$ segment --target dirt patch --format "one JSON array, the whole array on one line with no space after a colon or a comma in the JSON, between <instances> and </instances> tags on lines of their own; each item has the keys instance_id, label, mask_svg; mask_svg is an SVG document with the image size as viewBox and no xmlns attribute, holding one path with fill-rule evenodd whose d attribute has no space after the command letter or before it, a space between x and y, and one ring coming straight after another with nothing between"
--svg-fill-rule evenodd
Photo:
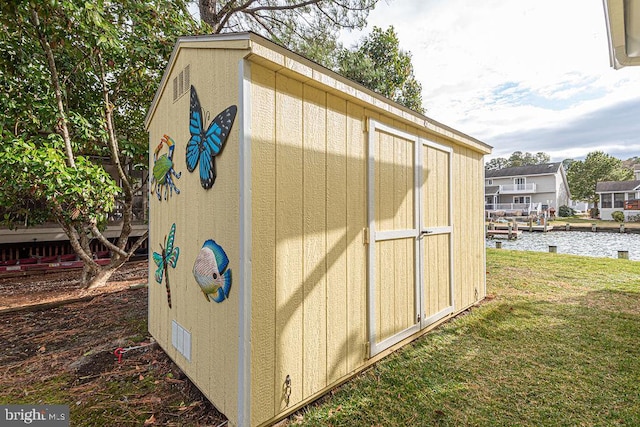
<instances>
[{"instance_id":1,"label":"dirt patch","mask_svg":"<svg viewBox=\"0 0 640 427\"><path fill-rule=\"evenodd\" d=\"M0 275L0 312L8 308L29 306L94 296L126 289L133 285L146 283L148 265L146 261L127 263L115 273L105 287L93 290L87 290L81 284L79 278L80 274L79 270L69 270L42 272L33 272L21 275Z\"/></svg>"},{"instance_id":2,"label":"dirt patch","mask_svg":"<svg viewBox=\"0 0 640 427\"><path fill-rule=\"evenodd\" d=\"M223 425L225 420L151 338L147 331L147 287L133 289L129 287L147 282L147 262L127 264L106 287L89 292L84 290L77 279L79 271L70 271L0 279L1 308L0 318L0 403L69 404L71 413L71 425ZM115 349L123 349L119 363ZM41 303L52 303L43 308Z\"/></svg>"}]
</instances>

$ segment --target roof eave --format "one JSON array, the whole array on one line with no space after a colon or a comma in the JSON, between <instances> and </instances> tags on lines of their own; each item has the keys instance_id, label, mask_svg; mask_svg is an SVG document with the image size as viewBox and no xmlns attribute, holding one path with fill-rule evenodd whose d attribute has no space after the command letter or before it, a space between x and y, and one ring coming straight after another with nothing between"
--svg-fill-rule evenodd
<instances>
[{"instance_id":1,"label":"roof eave","mask_svg":"<svg viewBox=\"0 0 640 427\"><path fill-rule=\"evenodd\" d=\"M490 154L492 150L491 146L479 140L414 111L370 90L358 83L350 80L331 70L281 46L257 34L249 32L180 37L177 41L163 75L144 122L147 131L158 104L160 96L164 91L179 51L184 46L193 47L193 44L214 41L244 41L245 43L234 48L248 50L244 58L253 62L269 63L272 67L301 75L309 81L313 81L321 85L327 86L339 91L346 91L356 99L363 100L373 108L382 110L398 117L428 133L443 137L457 144L474 150L484 155Z\"/></svg>"}]
</instances>

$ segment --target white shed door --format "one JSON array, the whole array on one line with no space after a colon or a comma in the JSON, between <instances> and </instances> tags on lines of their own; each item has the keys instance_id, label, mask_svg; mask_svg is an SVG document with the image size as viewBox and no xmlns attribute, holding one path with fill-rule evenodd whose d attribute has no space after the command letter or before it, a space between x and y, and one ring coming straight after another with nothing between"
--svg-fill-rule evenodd
<instances>
[{"instance_id":1,"label":"white shed door","mask_svg":"<svg viewBox=\"0 0 640 427\"><path fill-rule=\"evenodd\" d=\"M452 227L451 191L452 152L450 148L385 125L370 119L368 142L368 216L369 220L368 281L368 318L370 357L375 355L453 312Z\"/></svg>"},{"instance_id":2,"label":"white shed door","mask_svg":"<svg viewBox=\"0 0 640 427\"><path fill-rule=\"evenodd\" d=\"M452 211L452 149L426 140L421 140L420 197L421 235L420 243L421 279L421 298L422 312L421 327L425 327L452 313L454 308L453 293L453 258L452 254L453 242Z\"/></svg>"},{"instance_id":3,"label":"white shed door","mask_svg":"<svg viewBox=\"0 0 640 427\"><path fill-rule=\"evenodd\" d=\"M370 357L378 353L418 331L420 327L419 265L419 199L418 138L370 119L369 124L368 212L369 220L369 272L368 312Z\"/></svg>"}]
</instances>

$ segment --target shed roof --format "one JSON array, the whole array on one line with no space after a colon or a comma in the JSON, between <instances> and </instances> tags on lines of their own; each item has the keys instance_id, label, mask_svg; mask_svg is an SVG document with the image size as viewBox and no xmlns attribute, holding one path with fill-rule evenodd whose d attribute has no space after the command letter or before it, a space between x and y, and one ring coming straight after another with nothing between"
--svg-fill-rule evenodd
<instances>
[{"instance_id":1,"label":"shed roof","mask_svg":"<svg viewBox=\"0 0 640 427\"><path fill-rule=\"evenodd\" d=\"M550 163L535 165L531 165L507 168L496 170L488 170L484 173L486 178L508 177L515 176L524 176L550 174L555 174L561 166L563 162L553 162L555 163Z\"/></svg>"},{"instance_id":2,"label":"shed roof","mask_svg":"<svg viewBox=\"0 0 640 427\"><path fill-rule=\"evenodd\" d=\"M428 133L434 134L483 154L489 154L492 149L490 145L414 111L370 90L362 85L346 78L331 70L252 32L240 32L198 36L188 36L179 38L170 57L161 81L145 119L145 129L148 130L160 98L168 85L168 79L180 49L186 48L247 50L244 59L263 65L276 71L298 76L303 82L321 87L333 92L344 94L355 102L361 103L370 109L393 114L394 118L422 129Z\"/></svg>"},{"instance_id":3,"label":"shed roof","mask_svg":"<svg viewBox=\"0 0 640 427\"><path fill-rule=\"evenodd\" d=\"M616 192L635 191L640 189L640 180L633 180L629 181L608 181L598 182L596 185L596 193L611 192Z\"/></svg>"}]
</instances>

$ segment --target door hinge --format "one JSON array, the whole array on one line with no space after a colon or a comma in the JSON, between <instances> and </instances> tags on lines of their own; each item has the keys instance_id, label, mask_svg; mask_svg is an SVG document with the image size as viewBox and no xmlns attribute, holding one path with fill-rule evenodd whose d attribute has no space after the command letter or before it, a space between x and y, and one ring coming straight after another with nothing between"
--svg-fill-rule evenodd
<instances>
[{"instance_id":1,"label":"door hinge","mask_svg":"<svg viewBox=\"0 0 640 427\"><path fill-rule=\"evenodd\" d=\"M416 323L420 323L421 321L421 314L419 314L417 315L417 319Z\"/></svg>"},{"instance_id":2,"label":"door hinge","mask_svg":"<svg viewBox=\"0 0 640 427\"><path fill-rule=\"evenodd\" d=\"M370 342L366 342L365 345L365 357L368 358L370 354Z\"/></svg>"},{"instance_id":3,"label":"door hinge","mask_svg":"<svg viewBox=\"0 0 640 427\"><path fill-rule=\"evenodd\" d=\"M363 243L364 245L368 245L370 242L369 229L368 227L363 229Z\"/></svg>"}]
</instances>

